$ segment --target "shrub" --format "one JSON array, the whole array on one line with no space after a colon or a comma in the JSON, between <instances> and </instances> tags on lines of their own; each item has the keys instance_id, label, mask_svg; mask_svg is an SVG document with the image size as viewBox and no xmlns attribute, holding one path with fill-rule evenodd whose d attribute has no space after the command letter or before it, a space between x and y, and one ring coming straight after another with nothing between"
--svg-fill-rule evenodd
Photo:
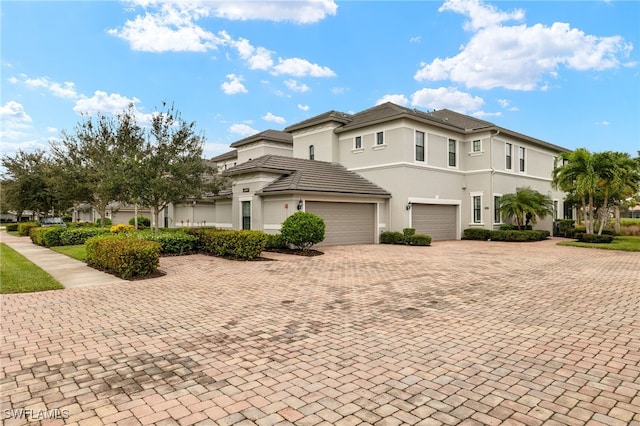
<instances>
[{"instance_id":1,"label":"shrub","mask_svg":"<svg viewBox=\"0 0 640 426\"><path fill-rule=\"evenodd\" d=\"M214 227L198 227L196 228L178 228L183 230L187 234L196 237L196 239L194 247L194 251L199 252L204 252L204 248L203 235L208 232L215 232L219 230Z\"/></svg>"},{"instance_id":2,"label":"shrub","mask_svg":"<svg viewBox=\"0 0 640 426\"><path fill-rule=\"evenodd\" d=\"M490 239L491 233L492 231L487 229L481 228L468 228L463 231L463 240L482 240L486 241L486 240Z\"/></svg>"},{"instance_id":3,"label":"shrub","mask_svg":"<svg viewBox=\"0 0 640 426\"><path fill-rule=\"evenodd\" d=\"M47 228L41 227L33 227L29 229L29 236L32 242L37 245L44 246L44 238L43 238L45 231L46 233Z\"/></svg>"},{"instance_id":4,"label":"shrub","mask_svg":"<svg viewBox=\"0 0 640 426\"><path fill-rule=\"evenodd\" d=\"M281 233L286 241L291 244L304 251L309 250L310 247L324 240L325 234L325 227L324 220L320 217L314 214L305 212L298 211L286 219L282 224Z\"/></svg>"},{"instance_id":5,"label":"shrub","mask_svg":"<svg viewBox=\"0 0 640 426\"><path fill-rule=\"evenodd\" d=\"M380 234L380 240L379 240L381 244L405 244L405 237L403 233L399 232L389 231L385 231Z\"/></svg>"},{"instance_id":6,"label":"shrub","mask_svg":"<svg viewBox=\"0 0 640 426\"><path fill-rule=\"evenodd\" d=\"M415 228L404 228L402 232L403 234L404 239L407 244L410 243L411 237L416 234Z\"/></svg>"},{"instance_id":7,"label":"shrub","mask_svg":"<svg viewBox=\"0 0 640 426\"><path fill-rule=\"evenodd\" d=\"M85 227L81 227L79 228L67 228L60 236L62 245L77 245L84 244L89 238L101 235L109 234L110 232L107 228Z\"/></svg>"},{"instance_id":8,"label":"shrub","mask_svg":"<svg viewBox=\"0 0 640 426\"><path fill-rule=\"evenodd\" d=\"M217 230L207 230L201 234L202 249L205 253L218 256L249 260L258 257L265 247L267 238L265 233L261 231L256 231L242 230L244 231L228 230L223 231Z\"/></svg>"},{"instance_id":9,"label":"shrub","mask_svg":"<svg viewBox=\"0 0 640 426\"><path fill-rule=\"evenodd\" d=\"M603 234L603 235L594 234L578 233L575 238L580 242L589 243L593 243L604 244L613 242L614 236L612 235L607 235Z\"/></svg>"},{"instance_id":10,"label":"shrub","mask_svg":"<svg viewBox=\"0 0 640 426\"><path fill-rule=\"evenodd\" d=\"M9 232L14 232L18 231L18 223L12 223L6 225L6 231Z\"/></svg>"},{"instance_id":11,"label":"shrub","mask_svg":"<svg viewBox=\"0 0 640 426\"><path fill-rule=\"evenodd\" d=\"M33 222L22 222L18 224L18 234L21 236L29 236L30 234L30 229L32 228L39 227L39 223L31 221Z\"/></svg>"},{"instance_id":12,"label":"shrub","mask_svg":"<svg viewBox=\"0 0 640 426\"><path fill-rule=\"evenodd\" d=\"M520 242L535 241L539 241L547 239L550 235L550 232L545 230L521 230L503 231L497 230L495 231L490 231L490 239L493 241Z\"/></svg>"},{"instance_id":13,"label":"shrub","mask_svg":"<svg viewBox=\"0 0 640 426\"><path fill-rule=\"evenodd\" d=\"M143 216L138 216L137 219L138 223L138 227L143 226L147 228L151 226L151 219ZM128 221L129 225L135 225L135 217L133 217Z\"/></svg>"},{"instance_id":14,"label":"shrub","mask_svg":"<svg viewBox=\"0 0 640 426\"><path fill-rule=\"evenodd\" d=\"M137 238L122 236L105 236L92 237L86 242L87 262L90 265L106 271L125 279L144 276L153 273L157 269L159 262L160 244L156 242L148 241Z\"/></svg>"},{"instance_id":15,"label":"shrub","mask_svg":"<svg viewBox=\"0 0 640 426\"><path fill-rule=\"evenodd\" d=\"M410 238L409 242L411 245L420 246L428 246L431 244L431 240L432 240L431 236L424 234L413 234Z\"/></svg>"},{"instance_id":16,"label":"shrub","mask_svg":"<svg viewBox=\"0 0 640 426\"><path fill-rule=\"evenodd\" d=\"M287 243L282 234L266 234L266 241L265 250L273 250L284 249L288 248Z\"/></svg>"},{"instance_id":17,"label":"shrub","mask_svg":"<svg viewBox=\"0 0 640 426\"><path fill-rule=\"evenodd\" d=\"M557 220L554 224L554 236L565 237L570 238L574 236L575 230L575 220L571 219L563 219Z\"/></svg>"},{"instance_id":18,"label":"shrub","mask_svg":"<svg viewBox=\"0 0 640 426\"><path fill-rule=\"evenodd\" d=\"M48 247L60 246L63 245L61 235L67 230L66 227L58 226L52 227L36 227L30 229L30 237L33 243L41 246Z\"/></svg>"},{"instance_id":19,"label":"shrub","mask_svg":"<svg viewBox=\"0 0 640 426\"><path fill-rule=\"evenodd\" d=\"M69 223L73 221L73 220L72 216L68 215L65 215L60 218L66 223Z\"/></svg>"},{"instance_id":20,"label":"shrub","mask_svg":"<svg viewBox=\"0 0 640 426\"><path fill-rule=\"evenodd\" d=\"M174 255L180 255L189 254L195 252L196 250L198 239L196 236L181 232L162 232L156 236L151 233L145 234L141 234L141 238L145 239L145 240L158 242L161 246L161 254Z\"/></svg>"},{"instance_id":21,"label":"shrub","mask_svg":"<svg viewBox=\"0 0 640 426\"><path fill-rule=\"evenodd\" d=\"M122 224L118 224L110 227L110 233L115 234L126 233L131 232L135 230L134 226L130 225Z\"/></svg>"},{"instance_id":22,"label":"shrub","mask_svg":"<svg viewBox=\"0 0 640 426\"><path fill-rule=\"evenodd\" d=\"M621 227L621 229L620 234L626 236L640 236L640 225L625 225ZM7 225L7 230L9 230L8 226Z\"/></svg>"},{"instance_id":23,"label":"shrub","mask_svg":"<svg viewBox=\"0 0 640 426\"><path fill-rule=\"evenodd\" d=\"M110 227L112 224L112 220L109 218L105 217L104 219L103 217L103 227ZM100 226L100 218L98 218L95 223L97 225L95 226Z\"/></svg>"}]
</instances>

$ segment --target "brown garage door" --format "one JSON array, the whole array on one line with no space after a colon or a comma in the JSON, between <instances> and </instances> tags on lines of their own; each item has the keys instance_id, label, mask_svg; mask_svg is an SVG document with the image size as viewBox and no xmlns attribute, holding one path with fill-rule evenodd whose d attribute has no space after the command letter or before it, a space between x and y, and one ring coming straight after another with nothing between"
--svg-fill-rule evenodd
<instances>
[{"instance_id":1,"label":"brown garage door","mask_svg":"<svg viewBox=\"0 0 640 426\"><path fill-rule=\"evenodd\" d=\"M320 244L325 245L358 244L374 243L375 233L375 205L368 203L355 203L323 202L307 201L305 204L305 211L315 214L323 218L325 222L325 240Z\"/></svg>"},{"instance_id":2,"label":"brown garage door","mask_svg":"<svg viewBox=\"0 0 640 426\"><path fill-rule=\"evenodd\" d=\"M413 204L411 208L412 212L412 227L416 229L416 233L429 234L434 241L441 240L452 240L457 239L456 223L457 221L457 205L441 205L419 204Z\"/></svg>"}]
</instances>

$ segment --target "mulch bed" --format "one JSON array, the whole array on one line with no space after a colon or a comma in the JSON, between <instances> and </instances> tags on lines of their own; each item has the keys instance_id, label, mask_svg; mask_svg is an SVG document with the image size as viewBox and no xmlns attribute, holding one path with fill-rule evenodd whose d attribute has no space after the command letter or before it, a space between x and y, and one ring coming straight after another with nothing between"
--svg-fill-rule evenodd
<instances>
[{"instance_id":1,"label":"mulch bed","mask_svg":"<svg viewBox=\"0 0 640 426\"><path fill-rule=\"evenodd\" d=\"M288 254L302 256L312 257L315 256L323 255L324 253L320 251L312 249L305 251L297 249L270 249L265 251L270 252Z\"/></svg>"}]
</instances>

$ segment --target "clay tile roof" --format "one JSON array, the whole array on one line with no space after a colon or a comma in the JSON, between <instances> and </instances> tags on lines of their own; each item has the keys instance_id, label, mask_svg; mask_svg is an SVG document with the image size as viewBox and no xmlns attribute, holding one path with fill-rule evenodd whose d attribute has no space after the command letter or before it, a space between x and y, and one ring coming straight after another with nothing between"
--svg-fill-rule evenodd
<instances>
[{"instance_id":1,"label":"clay tile roof","mask_svg":"<svg viewBox=\"0 0 640 426\"><path fill-rule=\"evenodd\" d=\"M233 150L219 155L210 159L214 162L219 162L232 159L237 158L237 150Z\"/></svg>"},{"instance_id":2,"label":"clay tile roof","mask_svg":"<svg viewBox=\"0 0 640 426\"><path fill-rule=\"evenodd\" d=\"M230 145L233 149L243 145L255 142L262 140L284 143L289 144L293 144L293 136L289 133L285 131L271 130L266 130L256 134L235 142Z\"/></svg>"},{"instance_id":3,"label":"clay tile roof","mask_svg":"<svg viewBox=\"0 0 640 426\"><path fill-rule=\"evenodd\" d=\"M266 155L241 164L224 172L224 176L233 176L256 172L269 172L282 175L260 190L258 194L271 194L287 192L317 192L350 195L362 195L389 198L390 193L356 173L348 170L339 164L312 160L271 155Z\"/></svg>"},{"instance_id":4,"label":"clay tile roof","mask_svg":"<svg viewBox=\"0 0 640 426\"><path fill-rule=\"evenodd\" d=\"M328 122L335 122L343 124L349 123L352 119L352 115L342 112L332 110L294 124L285 128L285 131L290 132L300 129Z\"/></svg>"}]
</instances>

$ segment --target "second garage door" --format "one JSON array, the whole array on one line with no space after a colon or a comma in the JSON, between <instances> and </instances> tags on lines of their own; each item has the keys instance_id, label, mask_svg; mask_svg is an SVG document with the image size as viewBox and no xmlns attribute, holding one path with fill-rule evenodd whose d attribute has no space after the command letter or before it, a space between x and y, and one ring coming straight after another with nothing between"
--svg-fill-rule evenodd
<instances>
[{"instance_id":1,"label":"second garage door","mask_svg":"<svg viewBox=\"0 0 640 426\"><path fill-rule=\"evenodd\" d=\"M363 244L374 243L375 233L375 204L367 203L354 203L324 202L306 201L304 211L315 214L323 218L325 223L325 240L320 244L325 245L358 244Z\"/></svg>"},{"instance_id":2,"label":"second garage door","mask_svg":"<svg viewBox=\"0 0 640 426\"><path fill-rule=\"evenodd\" d=\"M413 204L411 208L412 212L412 226L417 233L430 235L434 241L451 240L457 239L457 205L452 205Z\"/></svg>"}]
</instances>

